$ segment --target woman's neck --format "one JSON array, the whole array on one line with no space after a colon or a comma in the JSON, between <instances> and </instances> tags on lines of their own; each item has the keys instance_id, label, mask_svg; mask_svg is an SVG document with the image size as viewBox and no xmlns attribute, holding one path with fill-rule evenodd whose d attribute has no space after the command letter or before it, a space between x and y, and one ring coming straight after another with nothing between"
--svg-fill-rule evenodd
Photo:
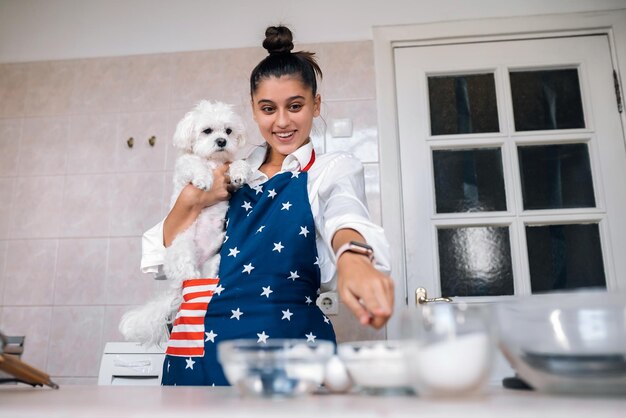
<instances>
[{"instance_id":1,"label":"woman's neck","mask_svg":"<svg viewBox=\"0 0 626 418\"><path fill-rule=\"evenodd\" d=\"M265 159L259 170L265 174L270 178L281 170L284 161L286 156L274 151L272 148L268 148L267 154Z\"/></svg>"}]
</instances>

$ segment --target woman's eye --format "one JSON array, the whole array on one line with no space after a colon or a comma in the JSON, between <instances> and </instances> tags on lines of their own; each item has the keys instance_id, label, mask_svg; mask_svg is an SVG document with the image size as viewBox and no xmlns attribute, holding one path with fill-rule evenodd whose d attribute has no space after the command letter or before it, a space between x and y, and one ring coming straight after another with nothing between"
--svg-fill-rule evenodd
<instances>
[{"instance_id":1,"label":"woman's eye","mask_svg":"<svg viewBox=\"0 0 626 418\"><path fill-rule=\"evenodd\" d=\"M295 103L290 106L290 108L291 110L296 111L300 110L303 106L301 104Z\"/></svg>"},{"instance_id":2,"label":"woman's eye","mask_svg":"<svg viewBox=\"0 0 626 418\"><path fill-rule=\"evenodd\" d=\"M273 112L273 108L269 106L263 106L265 107L261 107L261 111L265 112L266 113L271 113Z\"/></svg>"},{"instance_id":3,"label":"woman's eye","mask_svg":"<svg viewBox=\"0 0 626 418\"><path fill-rule=\"evenodd\" d=\"M227 135L230 135L232 133L232 129L231 128L227 128L225 131Z\"/></svg>"},{"instance_id":4,"label":"woman's eye","mask_svg":"<svg viewBox=\"0 0 626 418\"><path fill-rule=\"evenodd\" d=\"M208 128L204 130L203 133L207 135L211 134L214 131L210 128Z\"/></svg>"}]
</instances>

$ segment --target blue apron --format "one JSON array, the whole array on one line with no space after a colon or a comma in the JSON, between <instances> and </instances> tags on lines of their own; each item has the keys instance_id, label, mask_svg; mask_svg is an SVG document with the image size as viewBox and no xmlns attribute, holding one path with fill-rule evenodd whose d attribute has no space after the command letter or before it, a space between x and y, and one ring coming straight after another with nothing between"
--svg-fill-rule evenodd
<instances>
[{"instance_id":1,"label":"blue apron","mask_svg":"<svg viewBox=\"0 0 626 418\"><path fill-rule=\"evenodd\" d=\"M219 283L214 291L204 318L204 355L197 356L166 355L163 367L162 385L228 385L217 357L217 344L222 341L241 338L254 339L260 344L273 338L296 338L310 341L323 340L335 341L334 330L329 320L315 304L320 285L320 272L316 246L315 227L307 192L307 171L279 173L261 185L253 187L244 186L232 196L227 215L226 236L220 252Z\"/></svg>"}]
</instances>

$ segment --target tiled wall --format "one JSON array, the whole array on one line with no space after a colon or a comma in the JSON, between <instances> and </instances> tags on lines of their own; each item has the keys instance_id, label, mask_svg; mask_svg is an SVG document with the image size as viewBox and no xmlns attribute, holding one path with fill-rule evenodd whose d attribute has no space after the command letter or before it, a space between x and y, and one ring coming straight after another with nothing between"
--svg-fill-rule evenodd
<instances>
[{"instance_id":1,"label":"tiled wall","mask_svg":"<svg viewBox=\"0 0 626 418\"><path fill-rule=\"evenodd\" d=\"M162 284L139 272L142 233L166 215L175 153L169 143L176 123L199 99L206 98L236 103L249 122L250 142L260 142L249 112L248 73L264 55L262 48L251 48L140 56L0 65L0 330L9 335L26 335L25 360L54 376L60 383L95 383L104 343L123 340L116 327L123 311L148 299ZM373 51L371 41L300 46L317 52L324 76L320 90L323 100L322 117L315 122L314 142L318 151L350 150L365 162L368 200L374 221L381 222ZM384 338L384 332L360 327L343 305L333 319L340 341ZM353 118L354 132L352 138L331 138L324 123L332 118ZM147 138L157 136L156 146L150 147ZM135 146L129 149L125 141L132 136Z\"/></svg>"}]
</instances>

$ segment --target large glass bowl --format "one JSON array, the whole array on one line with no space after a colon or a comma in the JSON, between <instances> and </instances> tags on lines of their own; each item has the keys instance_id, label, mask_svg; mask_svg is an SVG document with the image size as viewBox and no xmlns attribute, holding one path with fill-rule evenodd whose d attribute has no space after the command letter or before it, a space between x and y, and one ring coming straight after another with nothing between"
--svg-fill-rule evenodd
<instances>
[{"instance_id":1,"label":"large glass bowl","mask_svg":"<svg viewBox=\"0 0 626 418\"><path fill-rule=\"evenodd\" d=\"M306 394L315 390L323 383L326 364L333 354L335 346L331 341L320 341L313 343L298 339L268 339L264 344L252 339L241 339L221 342L218 346L218 359L230 384L237 387L243 395L249 395L271 397L288 397Z\"/></svg>"},{"instance_id":2,"label":"large glass bowl","mask_svg":"<svg viewBox=\"0 0 626 418\"><path fill-rule=\"evenodd\" d=\"M568 393L596 395L626 395L626 294L608 293L604 291L585 291L581 292L529 296L499 304L497 311L501 350L520 377L536 390L552 393Z\"/></svg>"}]
</instances>

